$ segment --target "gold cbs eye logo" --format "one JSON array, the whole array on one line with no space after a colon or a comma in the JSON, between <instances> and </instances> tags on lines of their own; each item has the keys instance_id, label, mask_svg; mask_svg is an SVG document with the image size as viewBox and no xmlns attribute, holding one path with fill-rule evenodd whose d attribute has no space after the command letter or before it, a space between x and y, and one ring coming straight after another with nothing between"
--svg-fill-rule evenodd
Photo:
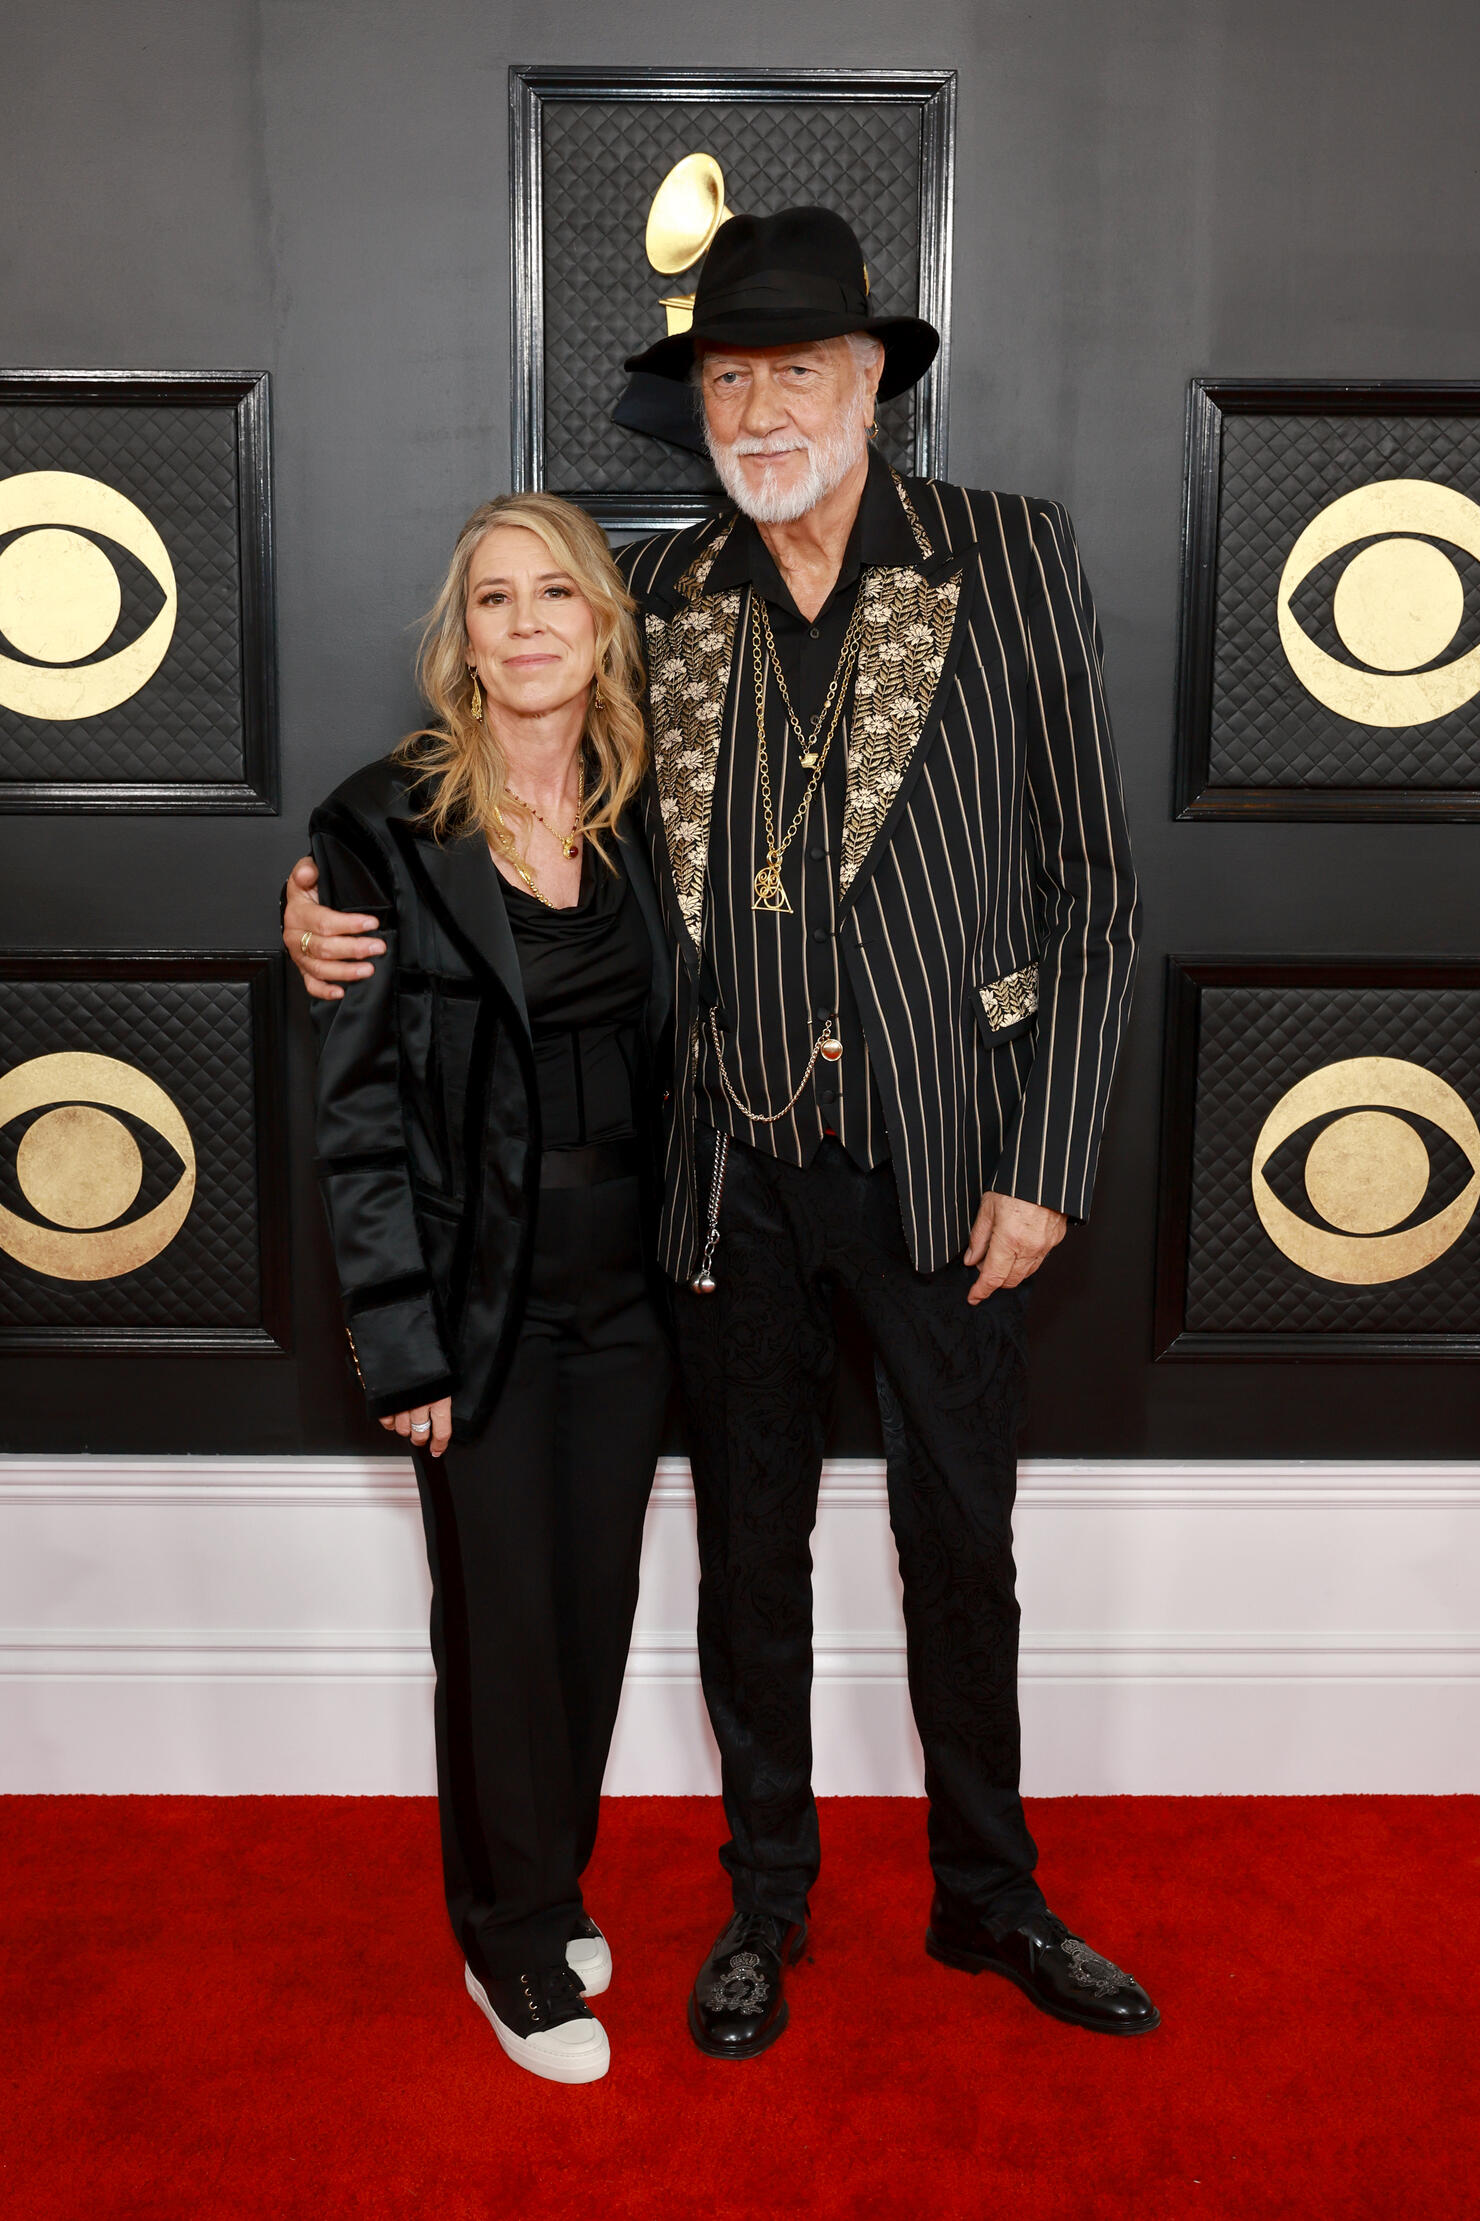
<instances>
[{"instance_id":1,"label":"gold cbs eye logo","mask_svg":"<svg viewBox=\"0 0 1480 2221\"><path fill-rule=\"evenodd\" d=\"M1429 1070L1399 1058L1361 1057L1340 1061L1308 1075L1287 1091L1267 1117L1256 1142L1251 1166L1254 1207L1267 1234L1289 1260L1318 1278L1354 1286L1372 1286L1408 1277L1433 1263L1463 1235L1480 1202L1480 1127L1457 1090ZM1302 1128L1334 1112L1340 1113L1310 1143L1304 1166L1304 1191L1325 1225L1311 1225L1274 1194L1265 1171L1276 1151ZM1411 1119L1425 1119L1448 1136L1469 1163L1471 1176L1460 1192L1433 1216L1415 1225L1406 1225L1430 1189L1432 1169L1428 1146Z\"/></svg>"},{"instance_id":2,"label":"gold cbs eye logo","mask_svg":"<svg viewBox=\"0 0 1480 2221\"><path fill-rule=\"evenodd\" d=\"M188 1124L166 1091L136 1067L105 1055L75 1052L45 1055L14 1068L0 1080L0 1129L27 1112L42 1110L23 1133L16 1152L14 1176L24 1198L49 1224L28 1220L0 1205L0 1249L35 1272L66 1281L94 1281L117 1277L150 1262L175 1238L189 1213L196 1189L196 1157ZM126 1112L169 1142L182 1162L180 1176L170 1193L136 1220L117 1224L136 1199L143 1180L143 1161L137 1140L117 1111Z\"/></svg>"},{"instance_id":3,"label":"gold cbs eye logo","mask_svg":"<svg viewBox=\"0 0 1480 2221\"><path fill-rule=\"evenodd\" d=\"M1336 498L1299 534L1287 557L1276 594L1279 637L1295 677L1319 703L1354 723L1385 728L1416 726L1448 716L1480 694L1480 645L1437 667L1464 619L1465 588L1453 559L1432 542L1438 538L1480 559L1480 505L1451 488L1418 478L1377 481ZM1367 668L1357 669L1330 654L1311 638L1292 612L1292 596L1319 565L1358 539L1366 542L1343 569L1332 598L1331 619L1345 647Z\"/></svg>"},{"instance_id":4,"label":"gold cbs eye logo","mask_svg":"<svg viewBox=\"0 0 1480 2221\"><path fill-rule=\"evenodd\" d=\"M90 477L63 471L34 471L0 481L0 540L14 533L0 549L0 632L19 655L0 653L0 707L43 720L65 721L100 715L135 695L157 671L173 636L178 610L177 586L168 550L150 519L128 497ZM160 608L143 632L100 661L90 661L115 633L122 606L122 587L113 561L89 534L112 540L145 567L164 596Z\"/></svg>"}]
</instances>

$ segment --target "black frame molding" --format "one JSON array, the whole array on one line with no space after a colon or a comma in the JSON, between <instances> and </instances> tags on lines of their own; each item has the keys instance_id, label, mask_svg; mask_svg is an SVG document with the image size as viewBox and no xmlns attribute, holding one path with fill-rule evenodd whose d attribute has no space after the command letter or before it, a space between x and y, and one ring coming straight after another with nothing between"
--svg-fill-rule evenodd
<instances>
[{"instance_id":1,"label":"black frame molding","mask_svg":"<svg viewBox=\"0 0 1480 2221\"><path fill-rule=\"evenodd\" d=\"M1207 987L1286 986L1480 989L1480 961L1444 957L1388 959L1345 956L1327 957L1216 959L1172 955L1166 959L1165 1032L1158 1188L1153 1361L1182 1360L1254 1362L1473 1359L1480 1357L1480 1322L1468 1332L1450 1335L1372 1332L1215 1334L1190 1332L1185 1327L1196 1091L1202 991Z\"/></svg>"},{"instance_id":2,"label":"black frame molding","mask_svg":"<svg viewBox=\"0 0 1480 2221\"><path fill-rule=\"evenodd\" d=\"M645 67L625 70L514 65L509 72L510 187L513 237L511 263L511 483L517 492L544 486L544 363L542 117L545 104L562 100L719 102L887 101L911 104L923 110L920 171L921 267L918 312L941 332L941 350L921 385L915 470L922 476L943 476L946 468L957 73L953 70L879 71L763 71ZM577 492L569 494L606 530L621 534L680 527L712 513L714 497L690 491L617 495Z\"/></svg>"},{"instance_id":3,"label":"black frame molding","mask_svg":"<svg viewBox=\"0 0 1480 2221\"><path fill-rule=\"evenodd\" d=\"M1222 787L1211 784L1211 703L1221 477L1221 428L1225 414L1368 414L1383 410L1439 415L1480 416L1480 383L1461 381L1420 383L1400 381L1324 382L1192 378L1187 401L1176 735L1175 816L1180 820L1419 822L1469 822L1480 818L1480 789L1256 786Z\"/></svg>"},{"instance_id":4,"label":"black frame molding","mask_svg":"<svg viewBox=\"0 0 1480 2221\"><path fill-rule=\"evenodd\" d=\"M288 1133L285 1089L282 955L257 952L186 952L154 950L98 953L25 952L0 955L0 980L246 981L250 988L255 1109L261 1321L253 1328L199 1327L0 1329L0 1355L190 1355L280 1357L291 1354L291 1264L289 1228Z\"/></svg>"},{"instance_id":5,"label":"black frame molding","mask_svg":"<svg viewBox=\"0 0 1480 2221\"><path fill-rule=\"evenodd\" d=\"M240 782L91 782L58 780L0 782L0 814L65 811L277 815L279 810L277 691L273 591L273 537L269 374L263 371L93 370L0 370L0 404L73 402L123 406L172 405L232 408L235 414L238 472L237 526L242 629L244 776Z\"/></svg>"}]
</instances>

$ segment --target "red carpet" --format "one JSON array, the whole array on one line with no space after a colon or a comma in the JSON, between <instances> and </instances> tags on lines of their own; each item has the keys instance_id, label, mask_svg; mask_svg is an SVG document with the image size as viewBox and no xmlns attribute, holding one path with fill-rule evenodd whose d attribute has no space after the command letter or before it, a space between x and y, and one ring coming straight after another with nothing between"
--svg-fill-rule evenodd
<instances>
[{"instance_id":1,"label":"red carpet","mask_svg":"<svg viewBox=\"0 0 1480 2221\"><path fill-rule=\"evenodd\" d=\"M385 2216L410 2221L537 2215L705 2221L978 2217L1015 2221L1291 2216L1329 2221L1469 2221L1480 2212L1475 1981L1480 1895L1479 1799L1061 1800L1032 1807L1051 1903L1145 1982L1164 2011L1159 2034L1118 2044L1047 2022L1006 1984L952 1974L924 1958L923 1805L838 1799L824 1807L825 1872L815 1905L814 1959L792 1979L793 2026L773 2052L744 2069L706 2061L689 2044L682 2011L695 1960L723 1915L717 1808L700 1799L610 1803L588 1897L615 1946L617 1980L599 2006L615 2052L611 2077L587 2090L554 2088L509 2067L466 1996L438 1897L434 1807L417 1800L62 1799L0 1801L4 1968L0 2210L9 2221L110 2217Z\"/></svg>"}]
</instances>

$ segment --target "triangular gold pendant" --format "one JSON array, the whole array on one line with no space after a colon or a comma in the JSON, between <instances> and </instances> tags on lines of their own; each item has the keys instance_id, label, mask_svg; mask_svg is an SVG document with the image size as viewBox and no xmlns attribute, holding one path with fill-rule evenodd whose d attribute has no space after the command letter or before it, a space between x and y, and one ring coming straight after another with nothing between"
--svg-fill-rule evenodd
<instances>
[{"instance_id":1,"label":"triangular gold pendant","mask_svg":"<svg viewBox=\"0 0 1480 2221\"><path fill-rule=\"evenodd\" d=\"M754 907L756 911L777 914L791 914L792 906L782 883L780 862L767 863L756 875L754 882Z\"/></svg>"}]
</instances>

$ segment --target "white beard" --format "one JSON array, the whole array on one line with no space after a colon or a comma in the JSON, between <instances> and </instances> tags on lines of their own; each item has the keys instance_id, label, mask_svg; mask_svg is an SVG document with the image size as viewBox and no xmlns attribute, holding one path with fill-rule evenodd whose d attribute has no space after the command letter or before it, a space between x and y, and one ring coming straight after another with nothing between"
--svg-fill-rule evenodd
<instances>
[{"instance_id":1,"label":"white beard","mask_svg":"<svg viewBox=\"0 0 1480 2221\"><path fill-rule=\"evenodd\" d=\"M861 407L857 399L850 402L822 437L810 441L794 431L763 439L741 438L727 445L716 441L705 422L706 445L725 492L742 513L758 523L775 524L794 522L814 508L841 484L867 452L867 437ZM788 488L772 487L753 488L739 459L747 455L784 453L804 451L808 464L802 479Z\"/></svg>"}]
</instances>

